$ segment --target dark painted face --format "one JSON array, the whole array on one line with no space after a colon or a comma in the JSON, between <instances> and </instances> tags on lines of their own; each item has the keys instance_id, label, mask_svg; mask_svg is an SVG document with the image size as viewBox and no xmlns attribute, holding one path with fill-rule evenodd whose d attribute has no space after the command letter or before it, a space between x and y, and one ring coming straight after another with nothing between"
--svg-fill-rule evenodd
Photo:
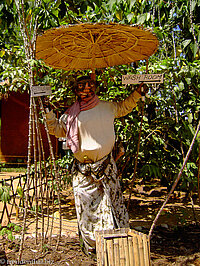
<instances>
[{"instance_id":1,"label":"dark painted face","mask_svg":"<svg viewBox=\"0 0 200 266\"><path fill-rule=\"evenodd\" d=\"M93 95L95 94L95 88L96 90L95 82L89 79L87 80L83 80L79 82L78 82L77 86L76 93L81 100L86 101Z\"/></svg>"}]
</instances>

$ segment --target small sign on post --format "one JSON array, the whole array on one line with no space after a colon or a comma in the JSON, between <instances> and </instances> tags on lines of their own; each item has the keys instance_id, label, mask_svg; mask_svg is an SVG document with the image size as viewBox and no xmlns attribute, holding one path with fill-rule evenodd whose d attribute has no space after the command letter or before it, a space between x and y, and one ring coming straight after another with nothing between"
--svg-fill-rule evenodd
<instances>
[{"instance_id":1,"label":"small sign on post","mask_svg":"<svg viewBox=\"0 0 200 266\"><path fill-rule=\"evenodd\" d=\"M122 84L131 84L150 83L163 83L163 78L164 74L134 74L130 75L122 75Z\"/></svg>"},{"instance_id":2,"label":"small sign on post","mask_svg":"<svg viewBox=\"0 0 200 266\"><path fill-rule=\"evenodd\" d=\"M50 95L52 94L51 87L49 86L32 86L31 91L31 97L37 97Z\"/></svg>"}]
</instances>

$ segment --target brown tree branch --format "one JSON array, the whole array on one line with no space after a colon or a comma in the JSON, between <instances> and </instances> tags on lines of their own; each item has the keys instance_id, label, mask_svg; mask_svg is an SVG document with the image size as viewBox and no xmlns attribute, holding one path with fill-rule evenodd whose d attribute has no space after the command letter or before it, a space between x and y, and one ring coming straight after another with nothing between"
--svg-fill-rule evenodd
<instances>
[{"instance_id":1,"label":"brown tree branch","mask_svg":"<svg viewBox=\"0 0 200 266\"><path fill-rule=\"evenodd\" d=\"M153 222L149 232L149 240L151 237L151 235L157 221L160 215L168 201L170 197L178 183L180 179L186 164L189 158L189 156L191 152L196 139L198 133L200 128L200 120L199 123L197 127L196 132L194 136L192 141L185 158L182 166L177 178L174 183L167 197L157 214Z\"/></svg>"}]
</instances>

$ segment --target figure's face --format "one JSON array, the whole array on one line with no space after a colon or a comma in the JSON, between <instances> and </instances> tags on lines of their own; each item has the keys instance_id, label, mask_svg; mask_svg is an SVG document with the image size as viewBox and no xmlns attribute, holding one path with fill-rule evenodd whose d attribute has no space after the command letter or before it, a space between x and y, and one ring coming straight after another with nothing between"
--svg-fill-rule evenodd
<instances>
[{"instance_id":1,"label":"figure's face","mask_svg":"<svg viewBox=\"0 0 200 266\"><path fill-rule=\"evenodd\" d=\"M89 98L93 95L94 95L95 91L95 82L91 80L84 80L80 82L78 82L77 86L76 95L77 93L78 97L80 97L82 101L86 101L90 99Z\"/></svg>"}]
</instances>

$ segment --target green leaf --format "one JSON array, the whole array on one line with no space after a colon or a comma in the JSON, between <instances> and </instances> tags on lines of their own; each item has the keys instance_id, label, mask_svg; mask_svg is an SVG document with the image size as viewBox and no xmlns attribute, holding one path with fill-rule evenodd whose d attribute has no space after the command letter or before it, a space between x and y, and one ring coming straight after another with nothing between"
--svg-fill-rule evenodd
<instances>
[{"instance_id":1,"label":"green leaf","mask_svg":"<svg viewBox=\"0 0 200 266\"><path fill-rule=\"evenodd\" d=\"M134 15L135 14L131 13L127 15L127 19L129 23L130 22L134 16Z\"/></svg>"},{"instance_id":2,"label":"green leaf","mask_svg":"<svg viewBox=\"0 0 200 266\"><path fill-rule=\"evenodd\" d=\"M3 187L0 187L0 198L3 193L4 192Z\"/></svg>"},{"instance_id":3,"label":"green leaf","mask_svg":"<svg viewBox=\"0 0 200 266\"><path fill-rule=\"evenodd\" d=\"M195 58L198 51L198 47L196 43L194 43L193 46L193 54L194 58Z\"/></svg>"},{"instance_id":4,"label":"green leaf","mask_svg":"<svg viewBox=\"0 0 200 266\"><path fill-rule=\"evenodd\" d=\"M191 6L190 4L191 8L192 13L193 12L195 8L196 4L196 1L192 0L194 1L191 1Z\"/></svg>"},{"instance_id":5,"label":"green leaf","mask_svg":"<svg viewBox=\"0 0 200 266\"><path fill-rule=\"evenodd\" d=\"M191 85L191 78L185 78L186 81L188 85Z\"/></svg>"},{"instance_id":6,"label":"green leaf","mask_svg":"<svg viewBox=\"0 0 200 266\"><path fill-rule=\"evenodd\" d=\"M14 238L11 231L8 231L7 235L9 240L12 240L10 241L14 240Z\"/></svg>"},{"instance_id":7,"label":"green leaf","mask_svg":"<svg viewBox=\"0 0 200 266\"><path fill-rule=\"evenodd\" d=\"M116 14L117 19L121 21L123 16L123 14L122 10L118 10L117 9Z\"/></svg>"},{"instance_id":8,"label":"green leaf","mask_svg":"<svg viewBox=\"0 0 200 266\"><path fill-rule=\"evenodd\" d=\"M10 196L7 191L4 191L4 192L1 197L1 200L4 202L9 202L10 198Z\"/></svg>"},{"instance_id":9,"label":"green leaf","mask_svg":"<svg viewBox=\"0 0 200 266\"><path fill-rule=\"evenodd\" d=\"M181 80L180 84L179 82L178 85L181 91L182 90L184 89L184 84Z\"/></svg>"},{"instance_id":10,"label":"green leaf","mask_svg":"<svg viewBox=\"0 0 200 266\"><path fill-rule=\"evenodd\" d=\"M109 9L112 10L113 8L113 6L116 2L116 0L111 0L107 3L109 4Z\"/></svg>"},{"instance_id":11,"label":"green leaf","mask_svg":"<svg viewBox=\"0 0 200 266\"><path fill-rule=\"evenodd\" d=\"M148 22L151 16L150 12L148 13L146 13L146 19Z\"/></svg>"},{"instance_id":12,"label":"green leaf","mask_svg":"<svg viewBox=\"0 0 200 266\"><path fill-rule=\"evenodd\" d=\"M144 23L146 19L146 14L141 14L143 15L138 15L137 20L137 24L144 24Z\"/></svg>"},{"instance_id":13,"label":"green leaf","mask_svg":"<svg viewBox=\"0 0 200 266\"><path fill-rule=\"evenodd\" d=\"M7 228L2 228L0 232L0 235L3 236L8 233L6 232L8 231Z\"/></svg>"},{"instance_id":14,"label":"green leaf","mask_svg":"<svg viewBox=\"0 0 200 266\"><path fill-rule=\"evenodd\" d=\"M17 192L22 199L23 197L23 192L24 194L22 187L17 187Z\"/></svg>"},{"instance_id":15,"label":"green leaf","mask_svg":"<svg viewBox=\"0 0 200 266\"><path fill-rule=\"evenodd\" d=\"M0 57L3 57L5 54L5 50L1 50L0 53Z\"/></svg>"},{"instance_id":16,"label":"green leaf","mask_svg":"<svg viewBox=\"0 0 200 266\"><path fill-rule=\"evenodd\" d=\"M185 48L190 44L191 40L192 39L189 39L185 40L182 42L183 48Z\"/></svg>"}]
</instances>

